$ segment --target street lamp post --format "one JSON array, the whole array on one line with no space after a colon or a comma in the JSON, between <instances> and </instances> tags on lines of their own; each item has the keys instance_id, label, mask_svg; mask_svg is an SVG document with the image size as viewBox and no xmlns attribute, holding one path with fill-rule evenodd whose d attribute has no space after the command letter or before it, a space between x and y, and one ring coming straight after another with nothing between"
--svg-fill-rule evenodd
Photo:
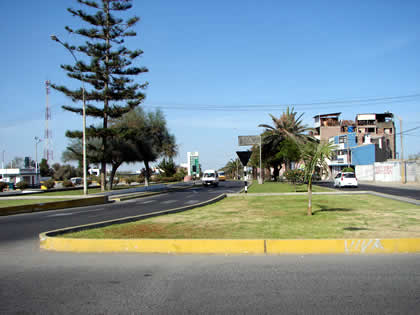
<instances>
[{"instance_id":1,"label":"street lamp post","mask_svg":"<svg viewBox=\"0 0 420 315\"><path fill-rule=\"evenodd\" d=\"M34 139L35 141L35 158L36 156L35 163L35 172L36 184L38 184L39 183L38 168L37 150L37 145L43 140L38 137L36 135Z\"/></svg>"},{"instance_id":2,"label":"street lamp post","mask_svg":"<svg viewBox=\"0 0 420 315\"><path fill-rule=\"evenodd\" d=\"M263 184L262 167L262 137L260 134L259 139L260 137L259 150L259 163L260 169L259 184Z\"/></svg>"},{"instance_id":3,"label":"street lamp post","mask_svg":"<svg viewBox=\"0 0 420 315\"><path fill-rule=\"evenodd\" d=\"M82 79L82 99L83 105L82 109L83 115L83 134L82 138L83 158L83 189L85 197L88 193L87 188L87 182L86 151L86 112L85 95L85 91L84 82ZM72 50L67 45L60 41L58 37L54 35L51 35L51 39L59 43L69 51L77 63L79 62Z\"/></svg>"},{"instance_id":4,"label":"street lamp post","mask_svg":"<svg viewBox=\"0 0 420 315\"><path fill-rule=\"evenodd\" d=\"M404 152L403 141L403 135L402 118L398 116L397 116L400 126L400 161L401 179L401 183L405 184L406 183L405 172Z\"/></svg>"}]
</instances>

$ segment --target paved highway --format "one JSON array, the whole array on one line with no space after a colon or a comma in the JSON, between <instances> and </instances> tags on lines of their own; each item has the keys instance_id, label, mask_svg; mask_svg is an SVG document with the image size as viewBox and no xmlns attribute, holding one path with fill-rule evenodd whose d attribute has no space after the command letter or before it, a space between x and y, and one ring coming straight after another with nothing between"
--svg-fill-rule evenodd
<instances>
[{"instance_id":1,"label":"paved highway","mask_svg":"<svg viewBox=\"0 0 420 315\"><path fill-rule=\"evenodd\" d=\"M120 218L154 212L159 210L163 210L196 204L216 197L223 193L230 193L239 192L243 185L242 182L223 182L217 187L199 187L178 191L165 193L149 197L101 205L77 208L72 208L60 210L10 216L0 217L0 246L5 242L28 239L37 239L39 233L50 230Z\"/></svg>"},{"instance_id":2,"label":"paved highway","mask_svg":"<svg viewBox=\"0 0 420 315\"><path fill-rule=\"evenodd\" d=\"M403 197L420 200L420 188L411 187L403 186L399 187L391 186L382 186L370 184L365 184L359 183L358 188L345 187L343 188L336 188L334 189L345 191L374 191L380 193L388 194ZM334 188L332 182L316 182L317 185L325 187Z\"/></svg>"},{"instance_id":3,"label":"paved highway","mask_svg":"<svg viewBox=\"0 0 420 315\"><path fill-rule=\"evenodd\" d=\"M198 188L109 205L0 217L0 314L183 314L187 313L220 314L418 314L420 302L420 255L312 255L258 256L115 254L85 254L48 252L39 249L38 233L46 230L109 219L188 204L215 196L219 193L239 190L239 183L221 183L220 188Z\"/></svg>"}]
</instances>

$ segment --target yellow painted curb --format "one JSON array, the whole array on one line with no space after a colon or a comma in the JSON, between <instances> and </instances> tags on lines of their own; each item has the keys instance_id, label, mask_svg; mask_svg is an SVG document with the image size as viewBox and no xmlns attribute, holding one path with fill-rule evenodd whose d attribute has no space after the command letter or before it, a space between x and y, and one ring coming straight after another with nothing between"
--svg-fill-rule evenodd
<instances>
[{"instance_id":1,"label":"yellow painted curb","mask_svg":"<svg viewBox=\"0 0 420 315\"><path fill-rule=\"evenodd\" d=\"M78 252L128 252L151 253L174 253L178 254L191 253L203 253L223 254L227 253L232 254L264 254L264 240L220 240L198 239L191 240L187 239L119 239L73 239L54 237L46 237L43 241L41 238L41 248L48 250Z\"/></svg>"},{"instance_id":2,"label":"yellow painted curb","mask_svg":"<svg viewBox=\"0 0 420 315\"><path fill-rule=\"evenodd\" d=\"M350 254L354 254L358 253L363 254L388 253L413 253L420 252L420 239L416 238L411 239L359 239L335 240L331 239L321 240L267 240L266 243L267 254L340 254L345 253Z\"/></svg>"},{"instance_id":3,"label":"yellow painted curb","mask_svg":"<svg viewBox=\"0 0 420 315\"><path fill-rule=\"evenodd\" d=\"M330 240L260 240L256 239L252 240L210 239L79 239L73 238L51 237L41 234L40 238L41 242L41 248L47 250L71 252L127 252L150 253L163 253L186 254L184 253L201 254L380 254L403 253L420 253L420 239L366 239Z\"/></svg>"}]
</instances>

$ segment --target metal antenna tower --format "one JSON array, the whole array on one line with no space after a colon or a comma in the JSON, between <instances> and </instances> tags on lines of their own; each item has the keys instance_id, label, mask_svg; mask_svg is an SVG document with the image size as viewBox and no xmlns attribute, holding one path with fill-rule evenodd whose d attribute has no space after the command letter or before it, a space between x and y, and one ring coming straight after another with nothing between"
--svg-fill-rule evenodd
<instances>
[{"instance_id":1,"label":"metal antenna tower","mask_svg":"<svg viewBox=\"0 0 420 315\"><path fill-rule=\"evenodd\" d=\"M50 81L48 79L45 83L46 87L46 102L45 121L44 142L44 159L48 161L53 160L53 151L51 146L52 144L52 133L50 129L49 128L49 122L51 119L51 110L49 104Z\"/></svg>"}]
</instances>

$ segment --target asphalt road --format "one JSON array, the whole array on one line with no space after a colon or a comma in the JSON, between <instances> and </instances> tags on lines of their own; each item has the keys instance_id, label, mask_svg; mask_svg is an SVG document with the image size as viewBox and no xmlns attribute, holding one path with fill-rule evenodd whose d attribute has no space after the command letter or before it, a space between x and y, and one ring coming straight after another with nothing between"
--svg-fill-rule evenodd
<instances>
[{"instance_id":1,"label":"asphalt road","mask_svg":"<svg viewBox=\"0 0 420 315\"><path fill-rule=\"evenodd\" d=\"M60 253L39 250L38 233L42 231L114 218L183 205L215 196L219 193L238 190L239 183L221 183L220 188L198 188L109 205L0 217L0 314L244 314L419 314L420 304L420 255L310 255L258 256L119 254L94 254Z\"/></svg>"},{"instance_id":2,"label":"asphalt road","mask_svg":"<svg viewBox=\"0 0 420 315\"><path fill-rule=\"evenodd\" d=\"M340 188L336 188L334 189L345 191L373 191L381 193L393 195L420 200L420 189L411 188L407 187L402 187L380 186L369 184L361 184L360 182L357 188L346 187ZM317 182L316 184L320 186L326 187L333 188L333 182Z\"/></svg>"},{"instance_id":3,"label":"asphalt road","mask_svg":"<svg viewBox=\"0 0 420 315\"><path fill-rule=\"evenodd\" d=\"M243 186L242 182L221 182L218 187L199 187L178 191L165 193L149 197L101 205L34 213L0 217L0 245L5 242L28 239L37 239L39 233L51 230L67 227L80 225L149 213L161 210L163 210L196 204L216 197L223 193L231 193L238 192Z\"/></svg>"}]
</instances>

